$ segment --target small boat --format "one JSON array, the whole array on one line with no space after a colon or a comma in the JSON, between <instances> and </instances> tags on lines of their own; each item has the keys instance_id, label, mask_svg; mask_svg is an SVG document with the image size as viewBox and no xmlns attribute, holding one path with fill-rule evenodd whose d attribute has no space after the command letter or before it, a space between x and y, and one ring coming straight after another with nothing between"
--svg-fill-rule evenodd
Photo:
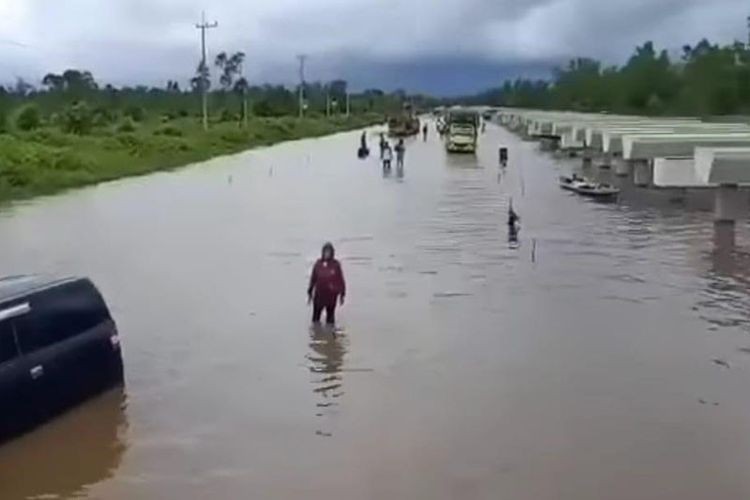
<instances>
[{"instance_id":1,"label":"small boat","mask_svg":"<svg viewBox=\"0 0 750 500\"><path fill-rule=\"evenodd\" d=\"M574 175L570 177L564 176L560 177L559 182L561 188L571 191L583 196L598 198L611 198L617 196L621 190L611 185L604 183L600 183L586 179L581 178Z\"/></svg>"}]
</instances>

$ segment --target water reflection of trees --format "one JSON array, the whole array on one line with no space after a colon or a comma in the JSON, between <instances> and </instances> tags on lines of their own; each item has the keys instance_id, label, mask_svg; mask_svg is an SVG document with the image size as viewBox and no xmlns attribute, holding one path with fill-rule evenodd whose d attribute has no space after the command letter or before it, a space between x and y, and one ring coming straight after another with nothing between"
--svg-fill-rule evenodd
<instances>
[{"instance_id":1,"label":"water reflection of trees","mask_svg":"<svg viewBox=\"0 0 750 500\"><path fill-rule=\"evenodd\" d=\"M316 327L312 329L310 344L310 352L307 357L309 369L312 375L313 392L316 396L316 417L324 419L335 414L338 404L337 400L344 394L343 387L343 373L344 359L348 348L346 336L328 328ZM331 436L331 431L320 427L315 433L325 436Z\"/></svg>"}]
</instances>

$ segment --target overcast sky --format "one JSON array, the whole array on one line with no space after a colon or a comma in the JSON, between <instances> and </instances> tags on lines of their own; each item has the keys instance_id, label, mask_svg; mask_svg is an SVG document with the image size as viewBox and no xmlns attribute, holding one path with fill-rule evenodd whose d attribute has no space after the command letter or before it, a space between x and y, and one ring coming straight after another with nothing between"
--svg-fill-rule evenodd
<instances>
[{"instance_id":1,"label":"overcast sky","mask_svg":"<svg viewBox=\"0 0 750 500\"><path fill-rule=\"evenodd\" d=\"M199 33L194 26L205 6L209 21L217 20L220 26L207 34L210 52L243 50L248 54L247 75L255 82L292 83L297 77L295 54L309 53L308 80L344 77L356 87L402 88L447 94L475 91L514 76L544 76L556 64L577 55L598 57L608 62L622 62L637 44L653 39L659 46L675 50L704 36L718 42L747 39L746 17L750 14L750 2L737 0L253 0L0 0L0 81L11 81L20 76L36 82L48 71L58 72L70 67L91 70L98 80L119 84L163 84L168 78L188 81L200 56Z\"/></svg>"}]
</instances>

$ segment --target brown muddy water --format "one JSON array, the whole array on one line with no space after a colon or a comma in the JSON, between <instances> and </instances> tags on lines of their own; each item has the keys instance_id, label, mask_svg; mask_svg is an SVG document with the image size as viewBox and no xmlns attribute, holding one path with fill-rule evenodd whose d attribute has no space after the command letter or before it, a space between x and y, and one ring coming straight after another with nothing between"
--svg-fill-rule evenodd
<instances>
[{"instance_id":1,"label":"brown muddy water","mask_svg":"<svg viewBox=\"0 0 750 500\"><path fill-rule=\"evenodd\" d=\"M122 334L127 383L125 390L110 393L0 448L0 499L362 499L665 500L742 499L750 497L750 260L742 253L714 252L711 216L705 196L689 194L682 202L668 194L626 189L619 204L598 204L559 190L555 182L574 162L554 160L493 125L482 138L478 156L447 157L437 137L409 143L404 174L384 177L376 159L356 160L357 133L284 144L176 171L121 181L16 205L0 214L0 274L42 272L91 275L107 297ZM334 241L349 281L349 300L339 314L339 333L311 331L305 297L307 274L324 240ZM524 223L518 249L507 244L506 209L511 198ZM497 168L497 146L510 145L511 163L504 174ZM749 247L746 226L737 229L740 247Z\"/></svg>"}]
</instances>

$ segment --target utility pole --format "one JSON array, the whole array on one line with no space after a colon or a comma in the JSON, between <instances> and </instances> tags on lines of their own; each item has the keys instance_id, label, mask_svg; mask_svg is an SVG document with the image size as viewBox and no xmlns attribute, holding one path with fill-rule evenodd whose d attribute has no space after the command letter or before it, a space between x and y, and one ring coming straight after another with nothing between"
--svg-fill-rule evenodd
<instances>
[{"instance_id":1,"label":"utility pole","mask_svg":"<svg viewBox=\"0 0 750 500\"><path fill-rule=\"evenodd\" d=\"M330 119L331 111L330 90L330 86L326 85L326 117Z\"/></svg>"},{"instance_id":2,"label":"utility pole","mask_svg":"<svg viewBox=\"0 0 750 500\"><path fill-rule=\"evenodd\" d=\"M349 118L350 114L350 94L348 90L347 89L346 96L346 117Z\"/></svg>"},{"instance_id":3,"label":"utility pole","mask_svg":"<svg viewBox=\"0 0 750 500\"><path fill-rule=\"evenodd\" d=\"M201 31L201 51L202 55L200 71L200 82L202 97L202 104L203 126L204 130L208 131L208 101L207 96L208 88L208 84L204 79L204 72L208 73L206 45L206 30L218 27L218 22L206 23L205 12L203 12L201 22L196 24L196 28Z\"/></svg>"},{"instance_id":4,"label":"utility pole","mask_svg":"<svg viewBox=\"0 0 750 500\"><path fill-rule=\"evenodd\" d=\"M242 87L242 108L243 128L248 128L248 113L247 92L248 82L245 76L244 71L244 65L242 62L240 65L240 71L241 79L244 80L244 84Z\"/></svg>"},{"instance_id":5,"label":"utility pole","mask_svg":"<svg viewBox=\"0 0 750 500\"><path fill-rule=\"evenodd\" d=\"M304 93L305 75L304 77L305 64L308 56L304 54L301 54L296 57L299 61L299 77L300 81L299 88L299 118L303 118L304 114L304 100L305 98Z\"/></svg>"}]
</instances>

